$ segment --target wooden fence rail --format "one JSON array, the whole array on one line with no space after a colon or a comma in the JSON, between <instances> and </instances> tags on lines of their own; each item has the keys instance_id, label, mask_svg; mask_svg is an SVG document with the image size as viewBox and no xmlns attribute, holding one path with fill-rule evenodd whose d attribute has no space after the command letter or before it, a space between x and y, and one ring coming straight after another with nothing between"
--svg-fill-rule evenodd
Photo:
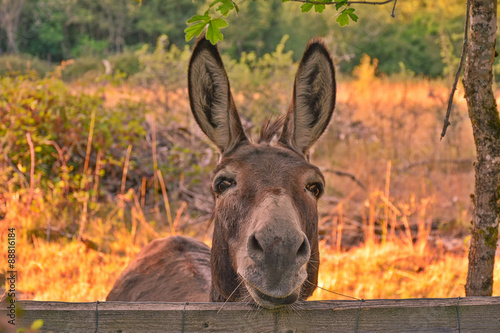
<instances>
[{"instance_id":1,"label":"wooden fence rail","mask_svg":"<svg viewBox=\"0 0 500 333\"><path fill-rule=\"evenodd\" d=\"M240 303L195 303L166 303L154 302L140 303L106 302L80 303L21 301L16 302L17 306L23 309L23 315L15 319L17 327L27 327L38 318L43 320L42 332L97 332L101 333L154 332L272 332L288 333L309 332L494 332L500 332L500 297L468 297L466 298L346 301L314 301L297 303L292 309L277 311L257 309L249 305ZM2 307L1 315L6 317L7 311Z\"/></svg>"}]
</instances>

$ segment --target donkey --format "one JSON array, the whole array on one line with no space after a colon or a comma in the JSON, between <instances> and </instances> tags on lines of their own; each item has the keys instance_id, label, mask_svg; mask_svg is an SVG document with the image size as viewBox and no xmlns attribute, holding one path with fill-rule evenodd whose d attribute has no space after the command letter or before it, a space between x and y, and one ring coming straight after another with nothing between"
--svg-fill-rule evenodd
<instances>
[{"instance_id":1,"label":"donkey","mask_svg":"<svg viewBox=\"0 0 500 333\"><path fill-rule=\"evenodd\" d=\"M319 263L317 202L324 190L325 180L320 170L309 162L308 151L327 128L335 106L336 88L334 67L329 52L320 40L311 40L302 57L295 79L292 102L286 115L264 125L259 139L253 143L245 133L231 94L229 82L218 49L205 39L200 39L193 50L188 72L188 87L191 110L200 128L220 151L220 159L212 175L212 187L215 198L212 250L195 239L178 236L157 240L148 245L119 277L106 300L137 301L245 301L269 309L280 308L311 296L317 285Z\"/></svg>"}]
</instances>

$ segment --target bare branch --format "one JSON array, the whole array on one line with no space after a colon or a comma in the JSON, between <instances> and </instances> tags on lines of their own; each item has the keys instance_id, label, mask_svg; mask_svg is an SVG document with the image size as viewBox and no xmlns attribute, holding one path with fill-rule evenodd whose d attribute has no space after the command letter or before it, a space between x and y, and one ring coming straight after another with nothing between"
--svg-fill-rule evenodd
<instances>
[{"instance_id":1,"label":"bare branch","mask_svg":"<svg viewBox=\"0 0 500 333\"><path fill-rule=\"evenodd\" d=\"M424 160L418 161L411 163L409 163L397 169L397 172L405 172L413 168L420 166L435 164L451 164L462 165L460 164L468 165L472 166L473 160L471 159L443 159L439 160Z\"/></svg>"},{"instance_id":2,"label":"bare branch","mask_svg":"<svg viewBox=\"0 0 500 333\"><path fill-rule=\"evenodd\" d=\"M346 3L347 5L356 4L378 5L382 5L398 1L396 0L375 1L365 1L361 0L357 1L356 0L354 1L347 1ZM319 1L299 0L290 0L290 2L296 2L305 3L316 4L331 5L338 4L334 1L328 3Z\"/></svg>"},{"instance_id":3,"label":"bare branch","mask_svg":"<svg viewBox=\"0 0 500 333\"><path fill-rule=\"evenodd\" d=\"M394 15L396 6L397 3L397 0L395 0L394 3L391 15L394 19L395 15L395 13Z\"/></svg>"},{"instance_id":4,"label":"bare branch","mask_svg":"<svg viewBox=\"0 0 500 333\"><path fill-rule=\"evenodd\" d=\"M470 0L467 0L467 5L465 22L464 33L464 37L462 51L459 66L455 75L455 78L451 92L449 97L447 110L441 135L440 140L442 140L446 133L447 128L450 124L449 120L453 103L453 99L454 95L460 75L462 70L466 52L467 52L468 41L468 37L470 9Z\"/></svg>"},{"instance_id":5,"label":"bare branch","mask_svg":"<svg viewBox=\"0 0 500 333\"><path fill-rule=\"evenodd\" d=\"M367 190L366 186L352 174L347 172L337 170L329 169L322 169L321 171L327 173L332 173L339 176L351 178L350 179L353 181L364 190Z\"/></svg>"}]
</instances>

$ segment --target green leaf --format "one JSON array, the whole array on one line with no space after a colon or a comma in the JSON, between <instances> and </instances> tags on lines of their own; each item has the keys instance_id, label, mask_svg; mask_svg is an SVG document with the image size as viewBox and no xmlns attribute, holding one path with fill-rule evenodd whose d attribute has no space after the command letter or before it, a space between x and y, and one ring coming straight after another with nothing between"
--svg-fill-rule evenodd
<instances>
[{"instance_id":1,"label":"green leaf","mask_svg":"<svg viewBox=\"0 0 500 333\"><path fill-rule=\"evenodd\" d=\"M223 2L223 0L214 0L211 4L210 2L209 9L210 9L218 3L221 2Z\"/></svg>"},{"instance_id":2,"label":"green leaf","mask_svg":"<svg viewBox=\"0 0 500 333\"><path fill-rule=\"evenodd\" d=\"M232 0L223 0L221 5L216 9L216 11L220 11L223 16L226 17L228 16L229 12L235 8L235 6Z\"/></svg>"},{"instance_id":3,"label":"green leaf","mask_svg":"<svg viewBox=\"0 0 500 333\"><path fill-rule=\"evenodd\" d=\"M352 12L350 12L348 13L349 17L353 20L351 21L357 22L358 18L358 16Z\"/></svg>"},{"instance_id":4,"label":"green leaf","mask_svg":"<svg viewBox=\"0 0 500 333\"><path fill-rule=\"evenodd\" d=\"M344 10L337 18L336 21L341 27L345 26L349 24L349 19L348 12L347 14Z\"/></svg>"},{"instance_id":5,"label":"green leaf","mask_svg":"<svg viewBox=\"0 0 500 333\"><path fill-rule=\"evenodd\" d=\"M314 5L309 3L304 3L301 7L302 12L308 12L312 9Z\"/></svg>"},{"instance_id":6,"label":"green leaf","mask_svg":"<svg viewBox=\"0 0 500 333\"><path fill-rule=\"evenodd\" d=\"M223 36L221 32L220 33L220 29L227 27L227 23L224 19L220 18L212 20L211 20L208 26L206 37L214 46L218 41L223 41Z\"/></svg>"},{"instance_id":7,"label":"green leaf","mask_svg":"<svg viewBox=\"0 0 500 333\"><path fill-rule=\"evenodd\" d=\"M190 40L194 37L199 37L203 31L207 24L206 22L201 22L194 25L187 27L184 31L185 35L186 34L185 38L186 42Z\"/></svg>"},{"instance_id":8,"label":"green leaf","mask_svg":"<svg viewBox=\"0 0 500 333\"><path fill-rule=\"evenodd\" d=\"M221 18L216 18L218 19L211 20L210 24L215 27L220 29L223 28L227 27L228 25L227 21Z\"/></svg>"},{"instance_id":9,"label":"green leaf","mask_svg":"<svg viewBox=\"0 0 500 333\"><path fill-rule=\"evenodd\" d=\"M196 36L196 37L200 36L206 26L210 22L211 18L208 11L207 11L202 15L195 15L185 22L188 24L192 24L185 29L184 32L186 34L185 38L187 42L188 41L192 39L192 38ZM196 23L194 24L191 23Z\"/></svg>"},{"instance_id":10,"label":"green leaf","mask_svg":"<svg viewBox=\"0 0 500 333\"><path fill-rule=\"evenodd\" d=\"M207 24L210 19L210 15L209 17L208 12L204 12L206 13L202 16L203 15L195 15L186 21L187 24L189 24L200 21L207 21Z\"/></svg>"},{"instance_id":11,"label":"green leaf","mask_svg":"<svg viewBox=\"0 0 500 333\"><path fill-rule=\"evenodd\" d=\"M325 5L323 4L315 4L314 7L315 8L315 12L322 13L324 11L325 7Z\"/></svg>"},{"instance_id":12,"label":"green leaf","mask_svg":"<svg viewBox=\"0 0 500 333\"><path fill-rule=\"evenodd\" d=\"M336 5L335 3L336 10L339 10L341 7L346 6L347 6L347 0L335 0Z\"/></svg>"},{"instance_id":13,"label":"green leaf","mask_svg":"<svg viewBox=\"0 0 500 333\"><path fill-rule=\"evenodd\" d=\"M38 319L36 320L32 323L30 328L32 328L30 329L36 331L42 328L43 324L43 320L42 319Z\"/></svg>"}]
</instances>

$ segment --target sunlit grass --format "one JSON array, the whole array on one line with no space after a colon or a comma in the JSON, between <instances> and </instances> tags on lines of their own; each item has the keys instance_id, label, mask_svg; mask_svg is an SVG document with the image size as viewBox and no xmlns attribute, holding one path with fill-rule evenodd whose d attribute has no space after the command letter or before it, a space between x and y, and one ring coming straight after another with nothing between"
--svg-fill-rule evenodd
<instances>
[{"instance_id":1,"label":"sunlit grass","mask_svg":"<svg viewBox=\"0 0 500 333\"><path fill-rule=\"evenodd\" d=\"M371 240L347 250L339 250L324 238L320 245L321 261L318 286L325 289L317 289L311 300L361 298L365 299L382 298L416 298L465 296L464 291L468 261L466 251L448 252L443 247L431 247L421 238L412 246L403 238L391 238L382 244L374 235ZM52 242L29 233L25 227L31 222L28 213L14 218L9 215L6 224L16 228L16 268L19 277L17 287L23 298L44 301L68 301L75 302L104 300L118 276L139 251L146 238L139 242L129 229L124 226L114 228L111 244L104 249L93 249L77 239L60 239ZM494 295L500 295L500 261L498 258L495 270ZM103 226L95 225L89 229L89 234L103 235L97 230ZM7 243L7 233L2 231L0 238L2 245ZM6 256L1 256L0 267L6 267ZM168 235L166 226L161 234Z\"/></svg>"},{"instance_id":2,"label":"sunlit grass","mask_svg":"<svg viewBox=\"0 0 500 333\"><path fill-rule=\"evenodd\" d=\"M445 231L457 226L464 230L471 218L470 195L474 178L472 167L459 169L453 165L439 163L473 157L474 148L463 98L457 97L454 124L442 144L439 137L448 89L443 84L416 79L405 82L393 82L373 77L365 78L339 84L338 105L330 131L320 141L311 159L321 167L344 170L353 174L367 185L368 191L362 191L350 179L324 173L328 184L323 203L328 196L332 201L320 205L322 238L319 286L337 294L318 289L311 299L346 299L338 294L362 299L379 298L443 297L464 296L468 260L466 237L458 238L463 245L460 251L449 251L435 242L428 242L429 223L436 219L443 222ZM34 183L32 194L24 184L10 184L0 196L0 207L5 214L0 226L0 247L7 243L6 227L17 228L16 269L19 273L18 288L23 298L58 301L103 301L119 275L144 245L156 238L170 235L164 208L151 213L138 198L143 199L140 188L125 189L124 193L94 200L90 196L71 202L57 188L42 190L39 183ZM113 106L125 99L146 103L158 116L168 111L167 117L193 131L196 126L190 116L186 89L180 89L165 95L154 90L123 85L118 87L107 86L103 94L105 106ZM248 110L268 103L262 100L264 95L233 92L241 113L247 117L264 117L260 110ZM343 216L362 224L363 241L358 244L337 243L348 226L341 221ZM178 201L172 203L172 216L180 216L173 224L180 231L180 221L189 221L191 207L187 203L183 214L176 214L183 205ZM500 295L500 257L495 267L494 295ZM187 231L207 243L205 225ZM284 89L273 93L276 100L289 101L291 91ZM75 95L85 90L96 91L97 87L81 87L76 84L70 88ZM418 233L407 235L405 223L419 226ZM6 259L5 251L0 252L0 273L5 273ZM423 168L400 171L413 162L423 162ZM397 236L383 224L382 219L397 225ZM47 236L46 229L63 230L67 234ZM157 208L163 205L165 191L158 192ZM10 176L0 169L0 179L7 183ZM94 186L98 177L89 177L88 189ZM116 184L120 184L122 175L117 174ZM90 175L99 173L95 170L88 170ZM410 245L412 236L418 240ZM335 227L339 233L333 237Z\"/></svg>"},{"instance_id":3,"label":"sunlit grass","mask_svg":"<svg viewBox=\"0 0 500 333\"><path fill-rule=\"evenodd\" d=\"M338 294L364 299L383 298L406 298L451 297L464 296L468 260L465 254L454 254L438 250L426 249L420 253L411 250L406 244L399 242L389 242L382 244L360 246L345 252L339 252L325 248L321 249L321 262L318 286L333 291L336 295L319 288L309 300L349 299ZM132 259L138 250L136 247L125 255L117 252L104 253L86 248L85 244L75 241L58 243L33 238L33 243L18 242L17 251L17 268L19 275L18 289L29 299L44 301L66 301L75 302L104 300L117 277ZM495 268L494 295L500 295L500 263L498 259Z\"/></svg>"},{"instance_id":4,"label":"sunlit grass","mask_svg":"<svg viewBox=\"0 0 500 333\"><path fill-rule=\"evenodd\" d=\"M398 242L388 242L384 244L367 245L358 247L345 252L338 252L325 249L321 251L322 258L320 267L319 286L339 294L332 293L318 288L310 300L339 299L349 299L338 294L363 299L384 298L440 298L465 296L464 288L466 281L468 260L466 254L448 253L442 250L425 248L421 253L408 247L406 243ZM500 295L500 264L497 259L495 271L494 295Z\"/></svg>"}]
</instances>

